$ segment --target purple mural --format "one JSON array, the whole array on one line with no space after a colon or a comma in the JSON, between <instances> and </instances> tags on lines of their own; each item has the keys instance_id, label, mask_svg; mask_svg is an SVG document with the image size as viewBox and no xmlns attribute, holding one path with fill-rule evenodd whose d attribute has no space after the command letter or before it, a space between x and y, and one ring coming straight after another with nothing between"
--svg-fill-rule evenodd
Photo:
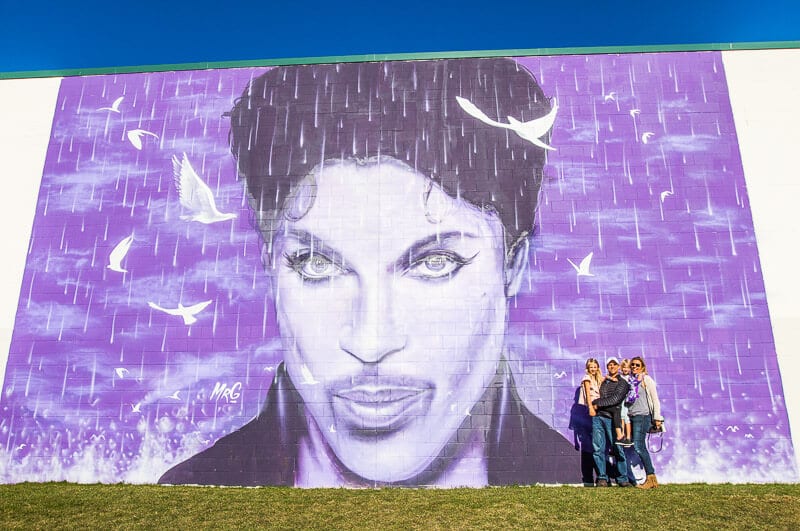
<instances>
[{"instance_id":1,"label":"purple mural","mask_svg":"<svg viewBox=\"0 0 800 531\"><path fill-rule=\"evenodd\" d=\"M756 243L722 64L719 53L666 53L349 64L155 73L65 78L59 93L0 404L0 482L49 481L325 486L580 483L588 423L576 407L586 359L644 357L657 388L667 432L651 457L661 482L785 481L797 477ZM628 451L634 475L642 477L641 464Z\"/></svg>"}]
</instances>

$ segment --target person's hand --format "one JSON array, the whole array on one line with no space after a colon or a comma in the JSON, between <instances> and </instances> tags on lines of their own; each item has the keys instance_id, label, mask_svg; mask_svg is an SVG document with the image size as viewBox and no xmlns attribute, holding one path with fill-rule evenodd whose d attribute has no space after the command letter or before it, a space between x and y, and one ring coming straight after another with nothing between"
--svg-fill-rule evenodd
<instances>
[{"instance_id":1,"label":"person's hand","mask_svg":"<svg viewBox=\"0 0 800 531\"><path fill-rule=\"evenodd\" d=\"M661 429L663 422L662 420L655 420L654 423L657 428Z\"/></svg>"},{"instance_id":2,"label":"person's hand","mask_svg":"<svg viewBox=\"0 0 800 531\"><path fill-rule=\"evenodd\" d=\"M589 409L589 415L592 417L596 416L596 411L594 407L590 406Z\"/></svg>"}]
</instances>

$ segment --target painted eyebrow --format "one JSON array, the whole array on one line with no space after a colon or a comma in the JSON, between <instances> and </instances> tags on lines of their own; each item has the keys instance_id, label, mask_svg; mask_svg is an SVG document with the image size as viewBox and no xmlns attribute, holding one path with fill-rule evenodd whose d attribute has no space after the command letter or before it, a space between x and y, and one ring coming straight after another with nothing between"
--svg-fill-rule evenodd
<instances>
[{"instance_id":1,"label":"painted eyebrow","mask_svg":"<svg viewBox=\"0 0 800 531\"><path fill-rule=\"evenodd\" d=\"M313 252L323 254L338 264L342 264L344 261L340 252L328 245L325 241L309 232L304 230L292 229L286 230L286 236L290 236L297 240L298 243L312 248Z\"/></svg>"},{"instance_id":2,"label":"painted eyebrow","mask_svg":"<svg viewBox=\"0 0 800 531\"><path fill-rule=\"evenodd\" d=\"M450 231L446 232L434 234L416 241L400 256L397 259L392 266L393 270L404 269L410 266L419 255L429 250L438 248L442 245L446 245L454 240L460 240L465 238L472 239L476 239L480 237L471 233L459 231Z\"/></svg>"}]
</instances>

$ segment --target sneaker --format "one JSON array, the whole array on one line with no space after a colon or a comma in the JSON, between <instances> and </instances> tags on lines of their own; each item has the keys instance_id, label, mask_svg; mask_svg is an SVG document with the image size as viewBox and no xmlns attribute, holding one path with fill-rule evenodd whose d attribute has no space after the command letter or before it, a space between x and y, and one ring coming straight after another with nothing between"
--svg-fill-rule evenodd
<instances>
[{"instance_id":1,"label":"sneaker","mask_svg":"<svg viewBox=\"0 0 800 531\"><path fill-rule=\"evenodd\" d=\"M632 440L628 438L625 438L617 442L618 445L625 447L630 447L634 446L634 444Z\"/></svg>"},{"instance_id":2,"label":"sneaker","mask_svg":"<svg viewBox=\"0 0 800 531\"><path fill-rule=\"evenodd\" d=\"M603 479L598 479L596 483L596 486L599 487L608 487L610 486L607 480Z\"/></svg>"},{"instance_id":3,"label":"sneaker","mask_svg":"<svg viewBox=\"0 0 800 531\"><path fill-rule=\"evenodd\" d=\"M620 487L634 487L634 485L628 481L622 481L618 483L619 488Z\"/></svg>"}]
</instances>

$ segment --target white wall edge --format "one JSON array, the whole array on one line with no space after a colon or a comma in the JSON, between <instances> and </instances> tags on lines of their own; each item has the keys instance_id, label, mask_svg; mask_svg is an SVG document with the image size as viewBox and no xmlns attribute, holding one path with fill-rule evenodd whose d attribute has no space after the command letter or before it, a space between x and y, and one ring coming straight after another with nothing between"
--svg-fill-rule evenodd
<instances>
[{"instance_id":1,"label":"white wall edge","mask_svg":"<svg viewBox=\"0 0 800 531\"><path fill-rule=\"evenodd\" d=\"M3 181L4 190L0 197L0 225L5 228L0 234L0 246L4 254L0 287L0 389L2 389L12 335L35 211L61 78L0 80L0 159L5 177Z\"/></svg>"},{"instance_id":2,"label":"white wall edge","mask_svg":"<svg viewBox=\"0 0 800 531\"><path fill-rule=\"evenodd\" d=\"M798 239L798 230L790 216L797 208L800 195L800 172L798 168L798 135L794 130L800 123L800 49L728 51L722 54L753 219L786 405L793 436L796 464L800 462L800 387L793 382L794 375L800 374L800 357L797 353L800 342L800 277L798 271L800 248L795 243Z\"/></svg>"}]
</instances>

